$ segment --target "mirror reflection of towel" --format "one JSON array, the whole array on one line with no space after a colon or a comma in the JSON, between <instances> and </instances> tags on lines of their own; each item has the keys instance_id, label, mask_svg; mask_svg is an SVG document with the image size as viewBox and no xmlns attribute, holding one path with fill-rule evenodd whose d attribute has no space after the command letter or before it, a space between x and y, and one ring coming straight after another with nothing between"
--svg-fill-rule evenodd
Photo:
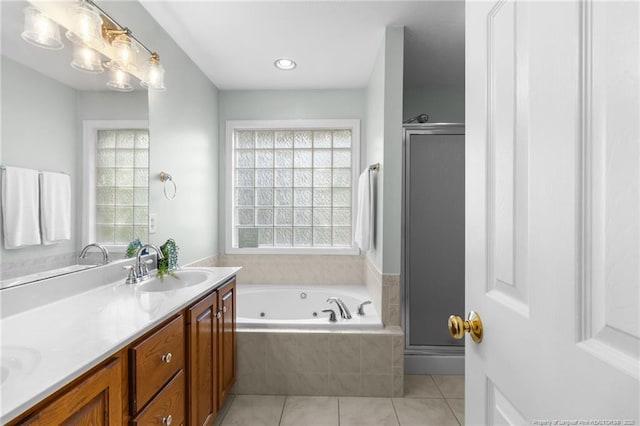
<instances>
[{"instance_id":1,"label":"mirror reflection of towel","mask_svg":"<svg viewBox=\"0 0 640 426\"><path fill-rule=\"evenodd\" d=\"M39 221L39 196L38 171L34 170L7 166L2 172L2 204L4 243L5 249L13 249L25 246L41 244Z\"/></svg>"},{"instance_id":2,"label":"mirror reflection of towel","mask_svg":"<svg viewBox=\"0 0 640 426\"><path fill-rule=\"evenodd\" d=\"M41 212L40 216L42 236L42 240L44 245L54 244L64 240L70 240L70 202L71 198L70 179L69 175L61 173L49 172L41 172L40 177L40 204Z\"/></svg>"}]
</instances>

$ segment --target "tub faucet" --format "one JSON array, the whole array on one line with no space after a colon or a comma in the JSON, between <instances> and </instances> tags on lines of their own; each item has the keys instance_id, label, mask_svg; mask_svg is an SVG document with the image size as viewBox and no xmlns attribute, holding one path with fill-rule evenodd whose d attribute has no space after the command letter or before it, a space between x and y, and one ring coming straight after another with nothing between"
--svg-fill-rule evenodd
<instances>
[{"instance_id":1,"label":"tub faucet","mask_svg":"<svg viewBox=\"0 0 640 426\"><path fill-rule=\"evenodd\" d=\"M108 264L110 261L108 252L106 248L102 245L98 243L92 243L87 245L82 249L82 250L79 256L80 259L83 259L87 257L87 254L90 248L94 247L99 249L102 253L103 261L102 260L102 265Z\"/></svg>"},{"instance_id":2,"label":"tub faucet","mask_svg":"<svg viewBox=\"0 0 640 426\"><path fill-rule=\"evenodd\" d=\"M357 314L362 316L365 315L364 308L365 305L373 303L370 301L372 300L366 300L359 304L357 308Z\"/></svg>"},{"instance_id":3,"label":"tub faucet","mask_svg":"<svg viewBox=\"0 0 640 426\"><path fill-rule=\"evenodd\" d=\"M129 275L126 281L127 284L133 284L142 282L150 278L149 273L146 262L142 261L142 255L145 249L153 249L157 254L158 259L163 259L164 257L161 250L157 246L150 244L146 244L137 249L136 256L136 261L134 265L125 267L127 269L129 269Z\"/></svg>"},{"instance_id":4,"label":"tub faucet","mask_svg":"<svg viewBox=\"0 0 640 426\"><path fill-rule=\"evenodd\" d=\"M335 297L331 297L327 299L328 304L329 303L335 302L337 304L340 314L343 319L351 319L352 317L350 312L345 304L340 298Z\"/></svg>"}]
</instances>

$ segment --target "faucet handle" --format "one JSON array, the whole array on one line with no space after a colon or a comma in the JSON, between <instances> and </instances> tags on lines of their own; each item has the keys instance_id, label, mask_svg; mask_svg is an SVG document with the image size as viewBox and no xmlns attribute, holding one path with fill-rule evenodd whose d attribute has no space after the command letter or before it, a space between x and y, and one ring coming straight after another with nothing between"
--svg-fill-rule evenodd
<instances>
[{"instance_id":1,"label":"faucet handle","mask_svg":"<svg viewBox=\"0 0 640 426\"><path fill-rule=\"evenodd\" d=\"M329 313L330 313L329 320L331 322L337 322L335 311L332 309L324 309L326 310L322 310L322 312Z\"/></svg>"},{"instance_id":2,"label":"faucet handle","mask_svg":"<svg viewBox=\"0 0 640 426\"><path fill-rule=\"evenodd\" d=\"M364 305L370 304L372 303L371 300L366 300L359 304L357 308L357 314L363 316L361 315L365 315L364 309Z\"/></svg>"},{"instance_id":3,"label":"faucet handle","mask_svg":"<svg viewBox=\"0 0 640 426\"><path fill-rule=\"evenodd\" d=\"M122 267L124 270L128 270L129 272L126 282L129 284L137 282L136 281L136 274L135 270L134 265L126 265Z\"/></svg>"}]
</instances>

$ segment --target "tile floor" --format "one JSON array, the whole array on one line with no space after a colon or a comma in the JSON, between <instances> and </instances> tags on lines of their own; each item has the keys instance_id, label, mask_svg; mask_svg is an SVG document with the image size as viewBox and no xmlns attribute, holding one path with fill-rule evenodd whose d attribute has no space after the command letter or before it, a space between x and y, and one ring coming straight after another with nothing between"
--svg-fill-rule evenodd
<instances>
[{"instance_id":1,"label":"tile floor","mask_svg":"<svg viewBox=\"0 0 640 426\"><path fill-rule=\"evenodd\" d=\"M405 394L403 398L337 397L308 396L231 395L213 425L226 426L378 426L421 426L425 425L444 426L450 425L455 426L464 425L464 375L405 375Z\"/></svg>"}]
</instances>

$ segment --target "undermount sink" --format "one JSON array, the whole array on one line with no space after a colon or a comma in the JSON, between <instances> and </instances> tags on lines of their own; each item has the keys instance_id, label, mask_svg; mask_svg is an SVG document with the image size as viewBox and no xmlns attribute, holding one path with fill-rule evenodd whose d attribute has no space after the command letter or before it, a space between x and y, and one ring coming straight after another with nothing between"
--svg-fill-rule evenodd
<instances>
[{"instance_id":1,"label":"undermount sink","mask_svg":"<svg viewBox=\"0 0 640 426\"><path fill-rule=\"evenodd\" d=\"M40 352L34 349L20 346L10 346L2 345L0 348L0 386L9 380L13 381L18 380L22 377L29 375L40 362L41 358Z\"/></svg>"},{"instance_id":2,"label":"undermount sink","mask_svg":"<svg viewBox=\"0 0 640 426\"><path fill-rule=\"evenodd\" d=\"M181 270L173 272L173 276L168 274L161 278L155 277L139 285L138 290L144 292L161 292L178 290L201 284L210 279L211 275L209 272L201 270Z\"/></svg>"}]
</instances>

